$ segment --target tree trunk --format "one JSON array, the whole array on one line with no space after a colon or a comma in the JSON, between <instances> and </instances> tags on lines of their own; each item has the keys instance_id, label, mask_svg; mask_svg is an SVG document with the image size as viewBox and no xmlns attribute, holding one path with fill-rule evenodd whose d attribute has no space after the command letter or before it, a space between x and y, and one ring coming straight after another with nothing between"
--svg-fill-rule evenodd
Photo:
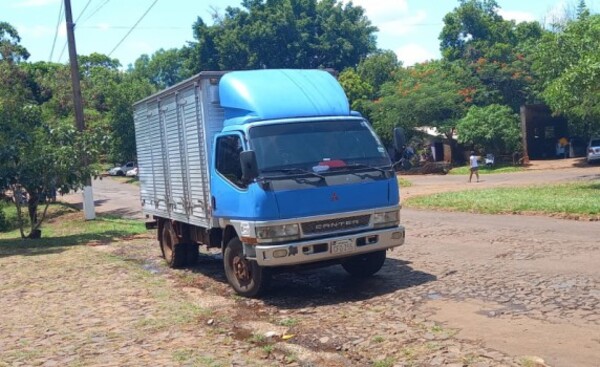
<instances>
[{"instance_id":1,"label":"tree trunk","mask_svg":"<svg viewBox=\"0 0 600 367\"><path fill-rule=\"evenodd\" d=\"M29 196L28 205L28 213L32 229L36 227L35 226L37 222L37 210L39 202L39 198L38 198L37 194L31 194L30 192Z\"/></svg>"}]
</instances>

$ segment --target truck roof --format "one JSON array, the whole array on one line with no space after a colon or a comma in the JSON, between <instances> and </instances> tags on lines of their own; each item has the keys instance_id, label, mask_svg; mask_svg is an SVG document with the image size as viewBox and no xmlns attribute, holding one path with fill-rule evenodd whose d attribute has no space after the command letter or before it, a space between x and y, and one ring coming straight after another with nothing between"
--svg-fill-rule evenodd
<instances>
[{"instance_id":1,"label":"truck roof","mask_svg":"<svg viewBox=\"0 0 600 367\"><path fill-rule=\"evenodd\" d=\"M220 104L225 110L225 117L239 123L244 120L273 119L289 117L346 116L351 114L347 98L342 88L335 78L329 72L321 70L276 69L266 69L262 70L236 71L225 74L221 79L219 85Z\"/></svg>"}]
</instances>

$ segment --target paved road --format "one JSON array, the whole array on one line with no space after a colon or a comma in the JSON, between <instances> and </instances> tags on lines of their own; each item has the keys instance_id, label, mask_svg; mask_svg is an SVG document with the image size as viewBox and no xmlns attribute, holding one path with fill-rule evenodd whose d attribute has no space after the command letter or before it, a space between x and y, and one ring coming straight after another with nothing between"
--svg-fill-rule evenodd
<instances>
[{"instance_id":1,"label":"paved road","mask_svg":"<svg viewBox=\"0 0 600 367\"><path fill-rule=\"evenodd\" d=\"M95 179L92 184L96 214L108 214L121 216L126 218L143 219L144 217L141 212L140 191L139 187L133 184L125 183L125 180L118 178L104 177L101 179ZM75 205L81 208L82 204L82 193L73 193L59 198L59 200Z\"/></svg>"},{"instance_id":2,"label":"paved road","mask_svg":"<svg viewBox=\"0 0 600 367\"><path fill-rule=\"evenodd\" d=\"M275 278L270 295L262 300L248 302L248 311L274 329L273 319L295 320L295 342L317 353L331 365L364 366L383 356L420 365L462 365L466 363L479 366L524 365L523 356L537 355L554 367L600 367L600 227L598 223L538 217L452 213L403 209L402 220L408 231L407 245L391 253L382 271L368 282L352 282L338 266L295 274L282 274ZM599 167L591 167L497 175L485 175L477 187L534 184L597 178ZM139 206L136 187L107 179L93 183L99 212L118 213L135 216ZM198 284L204 284L203 302L210 298L217 306L219 297L228 289L224 282L219 258L207 261L195 270ZM451 190L467 187L463 176L411 176L412 186L404 194ZM231 333L237 335L240 328L252 334L256 325L243 318L232 317ZM225 297L220 301L229 307L232 299ZM338 365L330 353L344 358Z\"/></svg>"}]
</instances>

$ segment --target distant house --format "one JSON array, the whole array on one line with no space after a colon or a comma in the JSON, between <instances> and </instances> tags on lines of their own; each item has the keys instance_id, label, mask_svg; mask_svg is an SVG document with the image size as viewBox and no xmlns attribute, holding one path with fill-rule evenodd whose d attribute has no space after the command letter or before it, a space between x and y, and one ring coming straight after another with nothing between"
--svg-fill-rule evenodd
<instances>
[{"instance_id":1,"label":"distant house","mask_svg":"<svg viewBox=\"0 0 600 367\"><path fill-rule=\"evenodd\" d=\"M524 163L531 159L544 159L556 157L556 146L558 141L562 138L568 139L569 135L567 121L564 117L557 116L553 116L548 106L541 104L533 104L529 105L523 105L520 110L523 151L524 151Z\"/></svg>"}]
</instances>

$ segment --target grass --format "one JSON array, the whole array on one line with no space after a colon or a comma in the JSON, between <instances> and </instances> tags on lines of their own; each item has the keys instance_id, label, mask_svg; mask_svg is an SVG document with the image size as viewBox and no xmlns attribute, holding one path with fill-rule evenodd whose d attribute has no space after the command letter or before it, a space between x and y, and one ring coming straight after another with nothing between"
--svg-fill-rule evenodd
<instances>
[{"instance_id":1,"label":"grass","mask_svg":"<svg viewBox=\"0 0 600 367\"><path fill-rule=\"evenodd\" d=\"M113 179L119 182L127 184L131 184L136 186L140 186L140 182L138 177L115 176L109 176Z\"/></svg>"},{"instance_id":2,"label":"grass","mask_svg":"<svg viewBox=\"0 0 600 367\"><path fill-rule=\"evenodd\" d=\"M410 187L412 186L412 182L402 177L397 177L398 185L402 188Z\"/></svg>"},{"instance_id":3,"label":"grass","mask_svg":"<svg viewBox=\"0 0 600 367\"><path fill-rule=\"evenodd\" d=\"M479 174L488 174L507 173L520 172L525 170L525 168L519 166L505 165L496 165L490 168L483 166L479 166ZM459 167L452 168L449 172L449 174L454 175L468 175L470 172L470 166L463 166Z\"/></svg>"},{"instance_id":4,"label":"grass","mask_svg":"<svg viewBox=\"0 0 600 367\"><path fill-rule=\"evenodd\" d=\"M385 359L373 362L372 366L375 367L390 367L394 366L395 362L395 361L393 358L389 357L385 358Z\"/></svg>"},{"instance_id":5,"label":"grass","mask_svg":"<svg viewBox=\"0 0 600 367\"><path fill-rule=\"evenodd\" d=\"M293 327L299 324L299 320L295 318L288 318L284 319L277 321L277 324L282 326L289 327Z\"/></svg>"},{"instance_id":6,"label":"grass","mask_svg":"<svg viewBox=\"0 0 600 367\"><path fill-rule=\"evenodd\" d=\"M44 223L48 223L48 221L66 214L78 212L79 211L69 204L61 203L54 203L49 205ZM7 232L18 229L17 211L14 203L4 203L0 202L0 210L4 210L5 219L8 229L3 232ZM24 223L24 228L26 232L30 229L30 223L26 204L21 207ZM45 204L41 203L38 207L38 213L40 216L43 211ZM0 229L0 235L3 233Z\"/></svg>"},{"instance_id":7,"label":"grass","mask_svg":"<svg viewBox=\"0 0 600 367\"><path fill-rule=\"evenodd\" d=\"M93 221L85 221L82 213L66 205L60 204L52 204L49 210L49 219L42 226L42 239L21 239L19 229L12 229L7 232L0 233L0 257L14 255L29 255L61 251L60 248L91 243L98 244L108 243L116 239L134 235L146 232L144 224L138 221L123 219L114 216L100 215ZM13 216L12 209L7 209L7 217Z\"/></svg>"},{"instance_id":8,"label":"grass","mask_svg":"<svg viewBox=\"0 0 600 367\"><path fill-rule=\"evenodd\" d=\"M458 211L493 214L508 213L518 214L523 213L536 213L550 215L554 214L571 215L600 216L600 182L579 182L566 184L533 186L510 188L497 188L445 193L410 198L404 204L410 207L437 209L444 209Z\"/></svg>"},{"instance_id":9,"label":"grass","mask_svg":"<svg viewBox=\"0 0 600 367\"><path fill-rule=\"evenodd\" d=\"M385 339L383 336L381 336L377 335L379 336L374 336L372 340L372 341L376 343L380 343L386 340Z\"/></svg>"}]
</instances>

